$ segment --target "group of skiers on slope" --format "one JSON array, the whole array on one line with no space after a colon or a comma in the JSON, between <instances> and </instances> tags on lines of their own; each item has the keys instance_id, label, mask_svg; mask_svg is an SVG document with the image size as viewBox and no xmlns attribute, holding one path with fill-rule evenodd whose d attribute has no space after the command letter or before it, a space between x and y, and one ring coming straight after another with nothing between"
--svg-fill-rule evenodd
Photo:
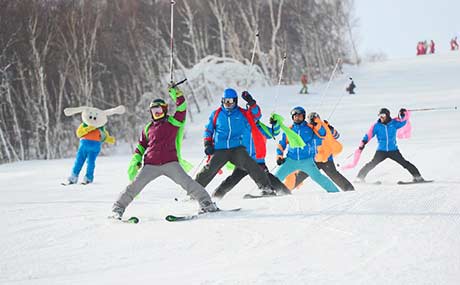
<instances>
[{"instance_id":1,"label":"group of skiers on slope","mask_svg":"<svg viewBox=\"0 0 460 285\"><path fill-rule=\"evenodd\" d=\"M420 41L417 43L416 50L416 54L417 56L422 55L426 55L427 53L432 54L436 53L435 52L435 43L432 39L429 43L425 40L426 41Z\"/></svg>"},{"instance_id":2,"label":"group of skiers on slope","mask_svg":"<svg viewBox=\"0 0 460 285\"><path fill-rule=\"evenodd\" d=\"M309 176L329 193L340 192L332 180L344 191L354 190L353 185L336 170L331 153L341 150L341 145L334 141L338 136L338 132L326 121L322 121L317 113L311 112L307 117L305 109L299 106L291 110L292 127L286 128L282 123L282 117L274 113L270 118L270 127L261 122L261 110L254 99L246 90L240 95L246 102L246 108L238 107L238 94L233 88L225 89L221 101L221 106L211 113L204 132L204 152L211 158L193 180L184 170L186 163L181 157L180 150L183 129L186 116L186 102L181 90L177 88L169 88L169 95L176 104L175 116L168 115L168 106L163 99L154 99L149 107L152 119L144 128L128 170L131 182L120 194L112 208L112 218L121 219L126 208L148 183L162 175L169 177L183 188L191 198L197 201L202 212L213 212L219 210L205 188L227 162L233 163L235 168L232 174L219 185L212 195L216 198L221 198L227 193L247 174L255 181L263 196L290 194L289 190L282 182L289 174L302 175L299 181ZM359 148L360 152L373 136L377 137L379 145L374 158L362 168L358 175L358 180L364 180L368 172L387 157L394 160L408 170L413 176L414 181L423 180L417 168L403 158L396 145L396 131L407 123L408 111L404 109L399 110L399 118L391 119L389 110L384 108L379 111L379 118L364 137ZM265 163L266 149L266 139L274 138L282 128L284 132L276 151L279 168L274 175L270 173ZM288 132L294 132L300 139L300 143L288 140ZM322 174L318 169L322 169L329 177Z\"/></svg>"}]
</instances>

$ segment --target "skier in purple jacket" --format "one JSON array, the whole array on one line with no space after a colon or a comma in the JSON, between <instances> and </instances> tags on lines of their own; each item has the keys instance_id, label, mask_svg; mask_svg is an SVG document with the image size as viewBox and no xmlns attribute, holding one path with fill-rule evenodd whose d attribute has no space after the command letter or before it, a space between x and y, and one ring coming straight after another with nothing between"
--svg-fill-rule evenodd
<instances>
[{"instance_id":1,"label":"skier in purple jacket","mask_svg":"<svg viewBox=\"0 0 460 285\"><path fill-rule=\"evenodd\" d=\"M132 181L119 196L112 209L113 214L110 218L121 219L126 208L148 183L160 176L165 175L178 184L186 191L188 195L198 202L200 207L203 212L213 212L218 210L217 206L212 201L210 196L202 186L186 174L180 163L181 159L176 147L176 141L180 134L177 134L184 125L186 116L186 103L181 91L177 87L168 89L171 97L176 104L176 111L174 116L167 116L168 106L163 99L155 99L150 105L150 111L152 118L152 122L148 123L142 133L134 155L131 161L128 171L129 177ZM140 169L139 175L136 173ZM143 159L143 167L141 168Z\"/></svg>"}]
</instances>

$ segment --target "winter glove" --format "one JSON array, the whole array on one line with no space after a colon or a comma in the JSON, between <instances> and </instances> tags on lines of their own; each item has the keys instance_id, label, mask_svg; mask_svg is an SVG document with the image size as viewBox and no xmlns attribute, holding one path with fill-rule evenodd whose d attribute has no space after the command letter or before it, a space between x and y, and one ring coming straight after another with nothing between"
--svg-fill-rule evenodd
<instances>
[{"instance_id":1,"label":"winter glove","mask_svg":"<svg viewBox=\"0 0 460 285\"><path fill-rule=\"evenodd\" d=\"M133 164L134 163L130 164L130 165L128 169L128 173L129 181L133 181L142 165L140 162L139 163Z\"/></svg>"},{"instance_id":2,"label":"winter glove","mask_svg":"<svg viewBox=\"0 0 460 285\"><path fill-rule=\"evenodd\" d=\"M212 143L213 142L207 141L206 140L204 144L205 148L204 151L206 155L213 155L214 151L214 147Z\"/></svg>"},{"instance_id":3,"label":"winter glove","mask_svg":"<svg viewBox=\"0 0 460 285\"><path fill-rule=\"evenodd\" d=\"M285 162L285 158L281 156L278 156L277 160L276 161L277 165L279 165L279 166L283 164Z\"/></svg>"},{"instance_id":4,"label":"winter glove","mask_svg":"<svg viewBox=\"0 0 460 285\"><path fill-rule=\"evenodd\" d=\"M168 90L168 92L171 98L175 103L177 99L177 98L183 96L183 92L177 87L170 87Z\"/></svg>"},{"instance_id":5,"label":"winter glove","mask_svg":"<svg viewBox=\"0 0 460 285\"><path fill-rule=\"evenodd\" d=\"M407 109L403 108L402 107L399 111L398 117L401 119L404 119L406 115Z\"/></svg>"},{"instance_id":6,"label":"winter glove","mask_svg":"<svg viewBox=\"0 0 460 285\"><path fill-rule=\"evenodd\" d=\"M248 91L243 91L241 97L242 95L242 98L246 101L249 106L251 106L255 104L256 102L253 98L249 93Z\"/></svg>"},{"instance_id":7,"label":"winter glove","mask_svg":"<svg viewBox=\"0 0 460 285\"><path fill-rule=\"evenodd\" d=\"M106 142L110 144L114 144L115 142L115 138L112 136L108 135L105 140L105 142Z\"/></svg>"},{"instance_id":8,"label":"winter glove","mask_svg":"<svg viewBox=\"0 0 460 285\"><path fill-rule=\"evenodd\" d=\"M269 119L270 124L274 125L277 124L277 120L275 118L271 117L270 116L270 121Z\"/></svg>"},{"instance_id":9,"label":"winter glove","mask_svg":"<svg viewBox=\"0 0 460 285\"><path fill-rule=\"evenodd\" d=\"M358 148L358 149L362 151L365 147L366 143L367 142L362 141Z\"/></svg>"}]
</instances>

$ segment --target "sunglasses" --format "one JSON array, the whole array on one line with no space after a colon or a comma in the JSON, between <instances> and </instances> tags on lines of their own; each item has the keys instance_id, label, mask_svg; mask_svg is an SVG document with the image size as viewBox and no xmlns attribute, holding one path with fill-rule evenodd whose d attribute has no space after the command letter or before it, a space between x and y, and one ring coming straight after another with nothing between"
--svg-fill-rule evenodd
<instances>
[{"instance_id":1,"label":"sunglasses","mask_svg":"<svg viewBox=\"0 0 460 285\"><path fill-rule=\"evenodd\" d=\"M236 101L232 98L223 98L222 101L223 104L232 104Z\"/></svg>"}]
</instances>

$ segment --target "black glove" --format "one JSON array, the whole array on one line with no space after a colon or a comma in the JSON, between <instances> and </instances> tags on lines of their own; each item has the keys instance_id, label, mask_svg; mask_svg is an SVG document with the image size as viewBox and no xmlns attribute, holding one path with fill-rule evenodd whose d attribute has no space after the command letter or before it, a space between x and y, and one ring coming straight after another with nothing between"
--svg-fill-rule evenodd
<instances>
[{"instance_id":1,"label":"black glove","mask_svg":"<svg viewBox=\"0 0 460 285\"><path fill-rule=\"evenodd\" d=\"M279 158L278 156L276 163L278 164L276 165L281 165L285 162L285 158L280 156Z\"/></svg>"},{"instance_id":2,"label":"black glove","mask_svg":"<svg viewBox=\"0 0 460 285\"><path fill-rule=\"evenodd\" d=\"M404 119L404 118L406 115L407 109L403 108L402 107L399 111L399 117L400 119Z\"/></svg>"},{"instance_id":3,"label":"black glove","mask_svg":"<svg viewBox=\"0 0 460 285\"><path fill-rule=\"evenodd\" d=\"M241 97L242 95L242 98L246 101L249 106L251 106L255 104L256 102L253 98L249 93L248 91L243 91Z\"/></svg>"},{"instance_id":4,"label":"black glove","mask_svg":"<svg viewBox=\"0 0 460 285\"><path fill-rule=\"evenodd\" d=\"M214 147L212 143L213 142L207 141L206 141L204 145L205 147L204 151L206 155L212 155L214 152Z\"/></svg>"},{"instance_id":5,"label":"black glove","mask_svg":"<svg viewBox=\"0 0 460 285\"><path fill-rule=\"evenodd\" d=\"M276 121L273 117L270 117L270 121L269 119L270 124L274 125L275 124L277 123L277 119Z\"/></svg>"},{"instance_id":6,"label":"black glove","mask_svg":"<svg viewBox=\"0 0 460 285\"><path fill-rule=\"evenodd\" d=\"M366 142L362 141L359 147L358 148L359 150L363 150L365 148Z\"/></svg>"}]
</instances>

